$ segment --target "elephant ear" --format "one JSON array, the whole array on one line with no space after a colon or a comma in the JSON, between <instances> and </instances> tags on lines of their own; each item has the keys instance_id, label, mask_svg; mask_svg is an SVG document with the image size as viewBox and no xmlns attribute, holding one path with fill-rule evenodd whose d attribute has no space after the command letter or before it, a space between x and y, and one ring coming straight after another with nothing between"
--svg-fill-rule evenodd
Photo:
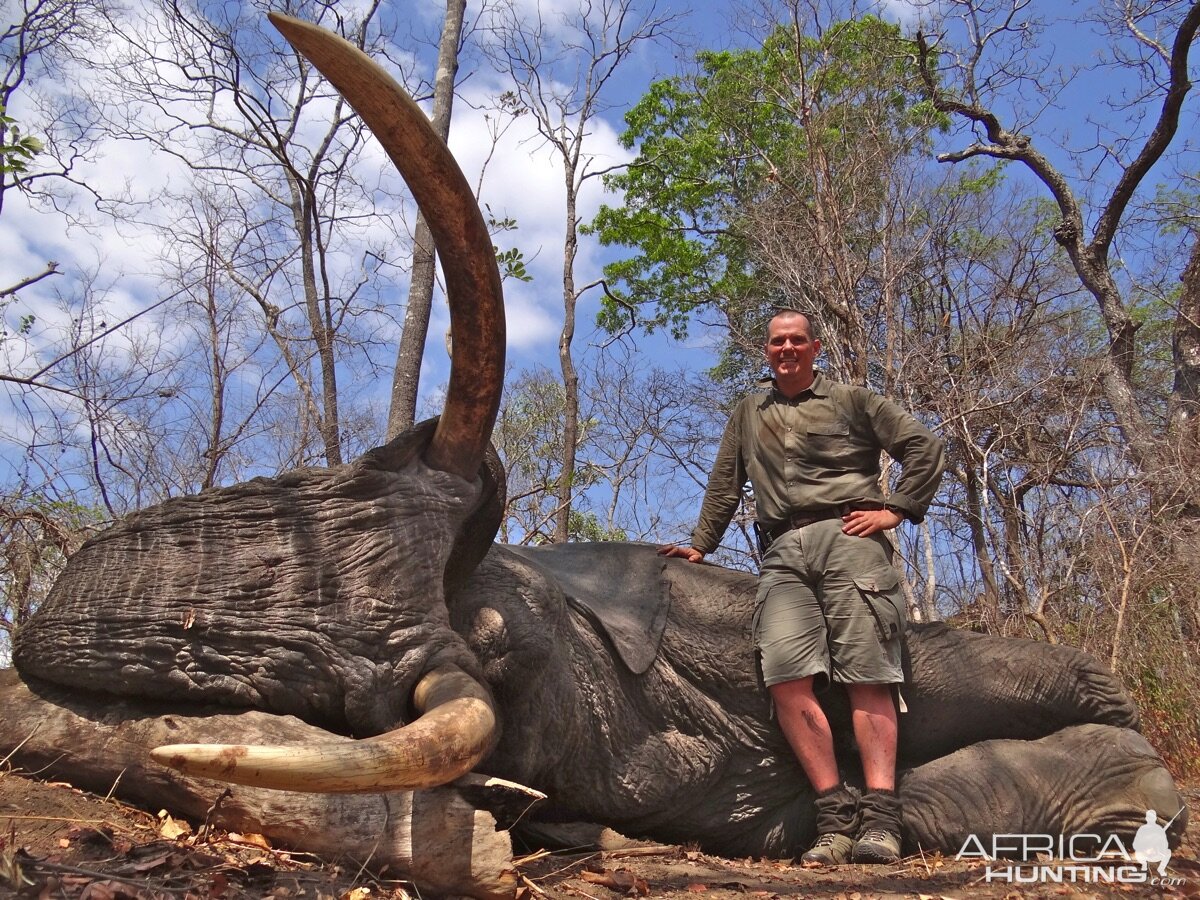
<instances>
[{"instance_id":1,"label":"elephant ear","mask_svg":"<svg viewBox=\"0 0 1200 900\"><path fill-rule=\"evenodd\" d=\"M510 547L517 555L549 572L561 588L569 604L587 615L608 639L625 666L635 675L644 674L653 664L660 647L670 608L669 582L665 575L665 559L646 551L646 545L605 543L557 545L553 548Z\"/></svg>"}]
</instances>

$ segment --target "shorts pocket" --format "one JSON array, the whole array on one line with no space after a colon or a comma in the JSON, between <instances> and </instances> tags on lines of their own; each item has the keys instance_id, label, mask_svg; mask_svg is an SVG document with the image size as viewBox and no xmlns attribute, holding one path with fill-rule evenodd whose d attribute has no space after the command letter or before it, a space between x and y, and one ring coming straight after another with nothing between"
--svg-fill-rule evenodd
<instances>
[{"instance_id":1,"label":"shorts pocket","mask_svg":"<svg viewBox=\"0 0 1200 900\"><path fill-rule=\"evenodd\" d=\"M900 576L893 568L889 567L875 572L854 577L854 582L875 619L882 642L886 643L901 636L905 631L907 620L906 604L900 584Z\"/></svg>"},{"instance_id":2,"label":"shorts pocket","mask_svg":"<svg viewBox=\"0 0 1200 900\"><path fill-rule=\"evenodd\" d=\"M753 647L757 650L760 646L762 619L767 600L772 590L776 590L776 585L767 585L764 590L760 583L760 590L753 611L751 622L751 638Z\"/></svg>"}]
</instances>

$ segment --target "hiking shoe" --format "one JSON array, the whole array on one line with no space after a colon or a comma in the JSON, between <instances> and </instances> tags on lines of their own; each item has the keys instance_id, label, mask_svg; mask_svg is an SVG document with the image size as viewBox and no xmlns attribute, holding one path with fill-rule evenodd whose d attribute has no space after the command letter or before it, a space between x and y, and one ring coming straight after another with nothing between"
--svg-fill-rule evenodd
<instances>
[{"instance_id":1,"label":"hiking shoe","mask_svg":"<svg viewBox=\"0 0 1200 900\"><path fill-rule=\"evenodd\" d=\"M853 845L852 858L853 863L874 864L885 864L897 862L900 858L900 840L898 835L883 829L872 828L864 831Z\"/></svg>"},{"instance_id":2,"label":"hiking shoe","mask_svg":"<svg viewBox=\"0 0 1200 900\"><path fill-rule=\"evenodd\" d=\"M801 864L807 866L825 866L844 865L850 861L851 854L855 847L855 841L846 835L837 833L827 833L819 836L813 845L801 858Z\"/></svg>"}]
</instances>

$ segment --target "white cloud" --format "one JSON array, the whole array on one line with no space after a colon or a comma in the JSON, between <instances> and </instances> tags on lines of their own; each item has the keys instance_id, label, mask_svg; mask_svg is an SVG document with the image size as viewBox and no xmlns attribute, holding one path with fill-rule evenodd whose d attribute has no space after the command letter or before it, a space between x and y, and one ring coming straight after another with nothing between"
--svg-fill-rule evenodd
<instances>
[{"instance_id":1,"label":"white cloud","mask_svg":"<svg viewBox=\"0 0 1200 900\"><path fill-rule=\"evenodd\" d=\"M552 349L561 327L562 273L567 202L562 156L538 134L531 115L520 116L500 133L494 148L492 134L498 114L487 107L505 86L498 80L488 84L478 78L456 107L449 144L471 184L481 184L481 203L496 219L513 218L517 229L498 233L494 240L501 249L520 248L533 282L506 281L506 305L510 322L510 344L516 350ZM583 155L588 171L597 172L631 160L631 153L620 146L617 131L603 118L590 121ZM583 237L576 261L576 285L580 287L600 276L599 248L593 240ZM605 198L598 177L585 181L577 202L577 215L583 224L593 218Z\"/></svg>"},{"instance_id":2,"label":"white cloud","mask_svg":"<svg viewBox=\"0 0 1200 900\"><path fill-rule=\"evenodd\" d=\"M450 145L472 186L481 183L482 198L497 218L513 217L518 229L495 235L500 248L517 247L522 251L533 282L505 282L509 355L517 366L555 364L555 347L562 320L561 308L565 199L561 159L539 138L530 115L517 119L492 147L487 108L507 86L496 74L477 70L456 102ZM91 162L80 164L77 174L107 197L129 191L149 203L136 211L139 223L129 220L119 224L90 213L90 227L68 229L66 219L53 212L34 210L8 197L0 223L0 286L11 284L55 258L65 268L97 272L107 294L105 314L112 322L143 308L171 290L155 277L172 247L170 237L151 227L172 213L170 204L160 201L168 192L187 197L193 175L180 160L148 143L107 140L98 146ZM389 308L363 316L363 326L380 345L398 340L400 309L407 295L407 232L413 218L410 201L389 220L373 220L357 229L333 257L335 274L355 275L369 246L389 246L396 268L380 277L389 279L380 296ZM618 143L618 129L601 118L590 122L585 154L591 170L606 169L631 157ZM430 329L422 381L430 389L444 381L448 367L442 341L447 321L445 304L438 302ZM65 327L70 316L60 308L51 284L27 297L47 326ZM583 238L577 260L577 284L582 285L599 277L602 253L593 240ZM602 201L600 182L594 178L585 185L578 204L581 221L590 221ZM362 168L367 177L392 168L375 141L368 143ZM581 306L579 328L582 340L590 331L596 303L594 291ZM164 328L160 335L174 350L191 336L186 328ZM306 134L324 128L316 107L301 126ZM54 88L62 91L81 90L86 80L65 78ZM154 327L149 317L131 328L130 341ZM578 11L565 0L556 0L543 11ZM172 104L171 112L194 119L203 112ZM64 275L56 281L68 295L81 289ZM113 341L113 352L126 352L126 341ZM161 113L142 109L147 121ZM387 350L376 349L377 358L385 358Z\"/></svg>"},{"instance_id":3,"label":"white cloud","mask_svg":"<svg viewBox=\"0 0 1200 900\"><path fill-rule=\"evenodd\" d=\"M925 21L929 18L932 5L924 0L881 0L881 17L892 20L904 28L912 28Z\"/></svg>"},{"instance_id":4,"label":"white cloud","mask_svg":"<svg viewBox=\"0 0 1200 900\"><path fill-rule=\"evenodd\" d=\"M552 307L548 308L544 297L548 293L553 297L561 296L561 292L554 294L538 287L536 283L522 283L509 279L505 285L505 315L507 327L507 342L510 349L516 351L530 351L556 344L561 328L562 312Z\"/></svg>"}]
</instances>

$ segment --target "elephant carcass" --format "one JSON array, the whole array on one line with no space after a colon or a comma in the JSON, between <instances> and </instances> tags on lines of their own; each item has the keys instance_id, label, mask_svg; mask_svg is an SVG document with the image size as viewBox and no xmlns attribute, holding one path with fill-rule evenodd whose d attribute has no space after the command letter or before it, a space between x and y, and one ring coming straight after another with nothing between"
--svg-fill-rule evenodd
<instances>
[{"instance_id":1,"label":"elephant carcass","mask_svg":"<svg viewBox=\"0 0 1200 900\"><path fill-rule=\"evenodd\" d=\"M598 544L531 549L494 546L470 577L448 596L449 619L475 657L504 724L502 737L480 770L532 785L551 798L533 814L543 821L596 821L633 836L692 843L726 855L793 856L813 838L812 793L770 715L769 703L758 685L748 640L755 582L746 574L660 558L646 545ZM994 834L1132 835L1150 807L1169 818L1182 810L1181 798L1160 759L1135 730L1136 712L1111 675L1086 654L1067 648L960 632L939 625L915 627L907 637L905 701L908 710L901 719L905 848L956 852L970 836L986 847ZM74 737L91 728L91 737L58 749L36 734L24 752L33 765L67 753L73 768L101 772L90 782L100 788L115 771L102 742L151 746L163 732L201 729L205 718L144 710L116 713L112 726L96 713L70 718ZM277 792L235 787L233 797L266 834L330 849L331 844L267 818L289 808L288 801L263 801ZM151 777L155 797L174 796L188 810L211 800L194 781L165 771L150 777L145 760L122 780L126 790ZM63 719L34 705L16 727L12 691L0 711L4 734L26 734L39 719ZM269 739L279 728L298 736L296 724L272 726L246 718L208 728ZM364 814L331 796L306 821L341 823ZM421 878L424 874L404 845L390 848L390 862ZM831 691L827 704L839 734L848 733L843 702ZM854 751L843 745L839 755L846 775L857 778ZM486 897L496 887L480 883L458 890ZM1171 837L1176 843L1186 823L1186 811L1172 824ZM364 800L399 808L403 800ZM477 854L463 843L461 860Z\"/></svg>"},{"instance_id":2,"label":"elephant carcass","mask_svg":"<svg viewBox=\"0 0 1200 900\"><path fill-rule=\"evenodd\" d=\"M288 843L345 852L412 872L410 849L346 826L347 820L371 821L366 809L385 809L390 835L434 821L416 810L456 809L454 798L397 798L396 792L444 784L471 770L499 736L492 703L473 654L450 625L444 590L454 582L449 558L465 573L484 554L498 527L504 492L486 455L503 381L505 337L499 273L488 229L462 173L422 112L388 75L347 42L296 19L271 16L285 36L325 72L373 131L404 177L431 228L441 258L456 347L443 414L344 467L306 470L177 499L132 515L88 542L72 559L45 604L14 636L14 660L25 681L0 686L0 727L13 760L54 762L59 773L95 787L114 755L128 760L120 781L127 795L197 809L195 780L151 775L148 741L179 741L154 751L159 758L258 786L233 797L225 824L256 822ZM269 788L371 792L376 800L292 798L308 829L286 825L288 802ZM441 890L490 896L506 876L498 868L491 881L467 869L467 884L434 883ZM202 714L211 706L247 711L218 730L225 743L216 747ZM459 846L469 859L482 847L475 836L490 830L467 823ZM48 683L66 686L76 703L68 709ZM252 709L279 720L267 728ZM268 746L229 746L230 740Z\"/></svg>"},{"instance_id":3,"label":"elephant carcass","mask_svg":"<svg viewBox=\"0 0 1200 900\"><path fill-rule=\"evenodd\" d=\"M486 490L484 448L497 408L503 341L494 255L479 213L447 153L397 86L353 48L303 24L281 19L282 27L361 112L413 186L446 261L455 333L454 367L444 416L339 470L303 472L177 500L133 516L81 549L48 602L17 636L16 659L26 681L0 686L0 731L15 760L58 761L98 781L119 747L129 765L119 787L194 809L221 793L193 777L198 773L255 786L234 789L230 807L290 844L330 850L329 835L380 807L416 829L420 797L396 792L450 781L469 768L523 782L551 795L541 817L599 822L639 836L699 842L709 849L734 854L792 855L812 837L811 792L772 720L747 648L754 580L745 574L661 559L646 545L575 545L537 551L488 547L495 527L498 489ZM1076 651L934 629L912 632L904 744L905 845L955 851L963 833L1132 828L1148 806L1170 816L1182 807L1159 758L1132 729L1136 715L1109 676ZM277 789L366 792L363 796L305 798L309 828L292 828ZM424 877L408 847L383 848L366 838L356 855ZM157 754L193 774L152 773L146 751L163 739L181 743ZM234 719L214 719L198 703L245 709ZM479 882L456 892L491 897L499 888ZM843 747L842 762L853 778L854 754ZM84 690L104 691L130 699L116 703ZM38 679L65 685L73 702Z\"/></svg>"},{"instance_id":4,"label":"elephant carcass","mask_svg":"<svg viewBox=\"0 0 1200 900\"><path fill-rule=\"evenodd\" d=\"M749 641L756 579L744 573L660 558L649 545L580 544L535 549L494 547L461 591L450 597L452 620L477 656L505 721L505 735L482 769L535 787L552 798L540 816L599 821L627 834L696 844L725 855L793 856L813 838L812 791L772 718L769 701L758 684ZM1108 833L1131 837L1152 807L1169 820L1184 804L1160 758L1136 731L1137 712L1112 675L1087 654L1068 647L961 632L939 624L913 627L906 640L900 755L906 850L958 851L967 833ZM823 701L843 742L838 749L843 772L852 779L860 778L844 694L832 689ZM1186 812L1172 826L1176 842L1186 823Z\"/></svg>"},{"instance_id":5,"label":"elephant carcass","mask_svg":"<svg viewBox=\"0 0 1200 900\"><path fill-rule=\"evenodd\" d=\"M17 746L11 760L42 777L66 781L102 796L114 794L153 811L162 810L232 832L266 835L274 846L301 849L329 860L350 859L356 869L369 859L373 869L412 879L427 894L498 898L511 896L517 883L509 834L498 827L512 802L512 788L472 777L469 785L424 790L336 794L300 793L236 785L227 788L208 779L190 777L152 761L148 749L164 742L251 740L267 743L331 745L334 736L289 716L103 697L30 679L22 681L12 669L0 671L0 756L6 757ZM525 806L537 797L522 795L517 798ZM25 821L19 817L14 823L19 832Z\"/></svg>"},{"instance_id":6,"label":"elephant carcass","mask_svg":"<svg viewBox=\"0 0 1200 900\"><path fill-rule=\"evenodd\" d=\"M456 346L444 414L343 467L303 470L181 498L133 514L83 545L40 609L14 636L16 668L29 675L123 695L271 710L356 736L391 735L361 746L361 761L373 768L360 787L418 787L425 775L411 767L416 754L441 755L417 730L390 733L408 721L418 686L437 672L459 669L477 676L477 663L448 622L444 593L447 559L479 559L498 525L497 487L484 464L503 382L504 322L500 280L489 232L465 178L421 111L388 75L347 42L300 21L275 16L276 25L338 76L337 84L381 141L414 192L442 254ZM477 761L494 739L485 695L464 697L452 709L480 726L472 734L452 737L464 752L434 778L461 774ZM303 777L314 778L313 767L347 771L340 754L314 761ZM255 760L260 770L274 761Z\"/></svg>"}]
</instances>

